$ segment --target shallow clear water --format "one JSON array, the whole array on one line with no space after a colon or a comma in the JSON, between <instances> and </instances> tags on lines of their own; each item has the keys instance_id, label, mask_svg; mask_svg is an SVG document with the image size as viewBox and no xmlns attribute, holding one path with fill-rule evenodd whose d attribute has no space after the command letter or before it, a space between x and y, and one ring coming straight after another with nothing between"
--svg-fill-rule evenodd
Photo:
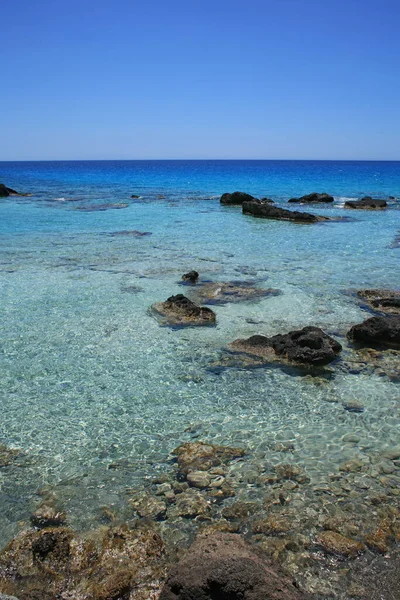
<instances>
[{"instance_id":1,"label":"shallow clear water","mask_svg":"<svg viewBox=\"0 0 400 600\"><path fill-rule=\"evenodd\" d=\"M37 491L46 486L55 487L74 524L86 527L100 506L113 504L123 510L126 491L168 468L169 452L184 440L196 439L246 446L253 456L276 463L283 459L270 448L275 440L295 442L293 461L305 467L313 484L323 483L344 459L367 456L398 443L400 431L399 385L388 377L348 371L344 362L355 357L343 336L350 326L370 316L348 290L398 286L399 248L391 247L399 229L400 202L393 199L385 212L343 211L344 197L400 195L400 163L356 163L232 161L169 162L0 163L0 182L34 196L0 200L0 266L2 327L0 349L1 410L0 442L26 451L22 466L8 467L0 472L0 520L3 543L40 500ZM229 341L257 333L272 334L311 324L320 326L337 337L344 346L341 360L326 379L315 379L300 372L271 368L216 367ZM148 310L151 304L186 290L179 284L182 272L197 269L203 279L215 281L252 280L262 287L279 288L283 294L253 302L231 303L216 307L216 328L172 329L160 326ZM284 206L288 197L321 190L335 195L335 206L305 209L350 220L306 226L244 217L238 207L220 207L219 194L237 189L271 197ZM361 400L364 413L347 412L342 402ZM80 210L111 203L129 206L98 211ZM110 235L123 229L152 233L146 236ZM361 440L357 445L344 443L343 436L355 432Z\"/></svg>"}]
</instances>

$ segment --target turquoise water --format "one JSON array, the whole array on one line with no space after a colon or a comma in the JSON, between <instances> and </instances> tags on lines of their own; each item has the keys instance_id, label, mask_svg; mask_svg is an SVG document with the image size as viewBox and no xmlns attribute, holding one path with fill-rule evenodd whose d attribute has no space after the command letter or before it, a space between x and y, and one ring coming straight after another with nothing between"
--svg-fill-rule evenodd
<instances>
[{"instance_id":1,"label":"turquoise water","mask_svg":"<svg viewBox=\"0 0 400 600\"><path fill-rule=\"evenodd\" d=\"M254 461L267 459L274 465L283 458L271 449L275 441L290 441L296 448L290 459L306 469L314 486L323 484L345 459L370 457L398 443L400 431L400 397L397 379L368 369L350 369L355 354L343 336L350 326L371 316L350 291L370 287L398 287L400 249L392 246L399 229L400 200L392 199L386 212L344 211L344 199L366 195L400 198L400 163L348 162L216 161L126 162L0 163L0 181L13 188L32 193L32 197L2 199L0 203L0 266L2 326L0 348L1 409L0 442L25 451L19 465L0 470L0 526L4 543L39 502L40 488L55 489L75 526L85 527L96 519L96 511L105 504L126 512L126 492L170 468L169 453L182 441L197 439L247 447ZM341 360L323 380L275 367L253 368L219 366L226 345L234 339L258 333L273 334L313 324L336 336L344 346ZM196 268L204 281L252 280L262 287L279 288L283 294L253 302L231 303L216 307L218 327L175 330L160 326L149 311L150 305L182 291L181 274ZM288 198L317 190L335 195L335 205L305 209L328 216L352 217L344 221L305 226L244 217L238 207L220 207L219 195L237 189L272 198L285 207ZM364 413L346 412L342 403L355 399L363 403ZM111 235L124 230L151 232L151 236ZM361 439L356 445L342 441L345 434L354 433Z\"/></svg>"}]
</instances>

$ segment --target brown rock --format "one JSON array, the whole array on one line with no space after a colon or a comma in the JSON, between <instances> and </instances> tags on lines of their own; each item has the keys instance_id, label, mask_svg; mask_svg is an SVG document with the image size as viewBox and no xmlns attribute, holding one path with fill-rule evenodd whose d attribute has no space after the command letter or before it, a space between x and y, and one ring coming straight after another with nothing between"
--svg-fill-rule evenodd
<instances>
[{"instance_id":1,"label":"brown rock","mask_svg":"<svg viewBox=\"0 0 400 600\"><path fill-rule=\"evenodd\" d=\"M174 326L183 325L195 325L199 326L210 325L214 325L216 320L216 314L210 309L206 307L201 307L190 300L182 294L169 297L165 302L153 304L152 308L153 312L160 317L160 323L164 325L170 325Z\"/></svg>"},{"instance_id":2,"label":"brown rock","mask_svg":"<svg viewBox=\"0 0 400 600\"><path fill-rule=\"evenodd\" d=\"M354 558L365 551L365 546L356 540L346 537L338 533L331 531L324 531L317 536L316 540L318 545L320 545L325 552L332 554L349 558Z\"/></svg>"},{"instance_id":3,"label":"brown rock","mask_svg":"<svg viewBox=\"0 0 400 600\"><path fill-rule=\"evenodd\" d=\"M186 442L175 449L172 454L176 456L180 474L185 475L192 471L206 471L212 468L228 462L236 458L242 457L245 453L244 449L208 444L199 441L197 442Z\"/></svg>"},{"instance_id":4,"label":"brown rock","mask_svg":"<svg viewBox=\"0 0 400 600\"><path fill-rule=\"evenodd\" d=\"M278 565L274 563L264 555L252 549L240 536L233 534L218 533L208 536L199 536L181 561L170 573L160 596L160 600L238 600L299 600L306 597L294 584L290 578L282 574Z\"/></svg>"}]
</instances>

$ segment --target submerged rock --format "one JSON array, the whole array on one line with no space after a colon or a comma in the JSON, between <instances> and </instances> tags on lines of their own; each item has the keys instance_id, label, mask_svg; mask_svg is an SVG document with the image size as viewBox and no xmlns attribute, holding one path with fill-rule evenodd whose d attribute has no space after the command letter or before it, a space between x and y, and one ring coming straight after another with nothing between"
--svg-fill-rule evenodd
<instances>
[{"instance_id":1,"label":"submerged rock","mask_svg":"<svg viewBox=\"0 0 400 600\"><path fill-rule=\"evenodd\" d=\"M257 552L238 535L226 533L215 533L208 536L199 536L180 562L170 573L160 596L160 600L238 600L299 600L306 597L294 584L292 580L281 572L279 566L263 555Z\"/></svg>"},{"instance_id":2,"label":"submerged rock","mask_svg":"<svg viewBox=\"0 0 400 600\"><path fill-rule=\"evenodd\" d=\"M122 209L126 208L130 205L129 204L123 203L107 203L103 204L98 204L86 205L78 207L76 207L72 210L77 210L81 211L86 212L105 211L111 209Z\"/></svg>"},{"instance_id":3,"label":"submerged rock","mask_svg":"<svg viewBox=\"0 0 400 600\"><path fill-rule=\"evenodd\" d=\"M329 554L335 555L339 557L341 556L349 558L354 558L365 551L365 546L361 543L353 539L344 536L336 532L327 530L321 533L317 537L317 544L322 547L323 550Z\"/></svg>"},{"instance_id":4,"label":"submerged rock","mask_svg":"<svg viewBox=\"0 0 400 600\"><path fill-rule=\"evenodd\" d=\"M392 314L400 314L400 291L389 290L385 289L365 289L357 292L357 295L368 303L373 309Z\"/></svg>"},{"instance_id":5,"label":"submerged rock","mask_svg":"<svg viewBox=\"0 0 400 600\"><path fill-rule=\"evenodd\" d=\"M292 363L298 363L306 365L315 366L327 364L333 361L341 351L342 347L337 341L325 333L319 328L311 326L298 330L292 331L286 334L279 334L269 338L262 335L254 335L247 339L238 339L228 345L230 349L260 356L270 361L279 360L286 360Z\"/></svg>"},{"instance_id":6,"label":"submerged rock","mask_svg":"<svg viewBox=\"0 0 400 600\"><path fill-rule=\"evenodd\" d=\"M313 223L330 220L328 218L304 212L292 211L274 206L269 203L264 203L257 200L243 202L242 206L243 214L251 215L251 216L276 220L291 221L301 223Z\"/></svg>"},{"instance_id":7,"label":"submerged rock","mask_svg":"<svg viewBox=\"0 0 400 600\"><path fill-rule=\"evenodd\" d=\"M257 288L253 282L234 282L207 282L197 286L195 291L191 295L197 302L207 304L224 304L230 302L235 302L255 300L270 296L280 295L282 293L279 289L265 288Z\"/></svg>"},{"instance_id":8,"label":"submerged rock","mask_svg":"<svg viewBox=\"0 0 400 600\"><path fill-rule=\"evenodd\" d=\"M382 209L387 206L387 201L380 199L374 199L370 196L366 196L356 201L348 201L344 203L344 208L357 209L364 209L369 210Z\"/></svg>"},{"instance_id":9,"label":"submerged rock","mask_svg":"<svg viewBox=\"0 0 400 600\"><path fill-rule=\"evenodd\" d=\"M196 283L197 280L199 276L199 274L197 271L193 270L183 275L182 276L182 280L188 282L192 283Z\"/></svg>"},{"instance_id":10,"label":"submerged rock","mask_svg":"<svg viewBox=\"0 0 400 600\"><path fill-rule=\"evenodd\" d=\"M5 467L10 465L22 454L20 450L16 449L9 448L5 445L0 443L0 468Z\"/></svg>"},{"instance_id":11,"label":"submerged rock","mask_svg":"<svg viewBox=\"0 0 400 600\"><path fill-rule=\"evenodd\" d=\"M208 444L199 441L197 442L186 442L175 449L172 454L176 456L180 474L184 476L193 471L205 471L245 455L245 450L241 448L234 448L232 447Z\"/></svg>"},{"instance_id":12,"label":"submerged rock","mask_svg":"<svg viewBox=\"0 0 400 600\"><path fill-rule=\"evenodd\" d=\"M214 325L216 321L216 315L211 309L197 305L182 294L169 297L166 302L157 303L152 306L153 311L164 319L163 324L175 325Z\"/></svg>"},{"instance_id":13,"label":"submerged rock","mask_svg":"<svg viewBox=\"0 0 400 600\"><path fill-rule=\"evenodd\" d=\"M300 197L292 198L287 201L290 203L300 203L304 204L309 203L330 203L334 201L334 197L326 193L317 193L316 192Z\"/></svg>"},{"instance_id":14,"label":"submerged rock","mask_svg":"<svg viewBox=\"0 0 400 600\"><path fill-rule=\"evenodd\" d=\"M392 315L390 316L379 316L370 318L360 324L354 326L348 331L347 335L348 339L359 344L366 346L370 344L374 346L383 346L391 348L400 348L400 315Z\"/></svg>"},{"instance_id":15,"label":"submerged rock","mask_svg":"<svg viewBox=\"0 0 400 600\"><path fill-rule=\"evenodd\" d=\"M237 191L233 193L225 193L220 197L220 203L226 205L242 205L244 201L250 201L254 200L254 197L246 193Z\"/></svg>"},{"instance_id":16,"label":"submerged rock","mask_svg":"<svg viewBox=\"0 0 400 600\"><path fill-rule=\"evenodd\" d=\"M53 501L49 502L45 502L32 513L30 517L30 520L33 525L38 528L56 527L63 526L66 521L66 515L63 511L58 510Z\"/></svg>"}]
</instances>

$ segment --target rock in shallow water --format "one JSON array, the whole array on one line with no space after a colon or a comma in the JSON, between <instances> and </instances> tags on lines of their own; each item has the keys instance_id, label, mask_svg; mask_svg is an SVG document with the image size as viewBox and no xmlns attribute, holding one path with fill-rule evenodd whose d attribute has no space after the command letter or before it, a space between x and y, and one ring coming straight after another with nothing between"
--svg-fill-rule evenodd
<instances>
[{"instance_id":1,"label":"rock in shallow water","mask_svg":"<svg viewBox=\"0 0 400 600\"><path fill-rule=\"evenodd\" d=\"M279 295L282 293L279 289L267 288L257 288L253 282L231 281L233 282L207 282L197 286L194 293L190 294L195 301L207 304L225 304L231 302L236 302L258 300L266 297Z\"/></svg>"},{"instance_id":2,"label":"rock in shallow water","mask_svg":"<svg viewBox=\"0 0 400 600\"><path fill-rule=\"evenodd\" d=\"M366 196L356 201L348 201L344 203L344 208L357 209L371 210L382 209L387 206L387 201L379 199L374 199L370 196Z\"/></svg>"},{"instance_id":3,"label":"rock in shallow water","mask_svg":"<svg viewBox=\"0 0 400 600\"><path fill-rule=\"evenodd\" d=\"M188 473L195 471L206 471L212 468L228 462L236 458L244 456L245 450L241 448L237 448L207 444L200 442L187 442L178 447L172 452L177 458L178 465L181 476L187 476Z\"/></svg>"},{"instance_id":4,"label":"rock in shallow water","mask_svg":"<svg viewBox=\"0 0 400 600\"><path fill-rule=\"evenodd\" d=\"M233 193L225 193L220 197L220 203L226 205L242 205L244 201L251 201L255 199L254 197L246 193L237 191Z\"/></svg>"},{"instance_id":5,"label":"rock in shallow water","mask_svg":"<svg viewBox=\"0 0 400 600\"><path fill-rule=\"evenodd\" d=\"M383 346L391 348L400 348L400 316L395 315L390 316L372 317L360 324L354 326L348 331L347 336L349 340L366 346L370 345Z\"/></svg>"},{"instance_id":6,"label":"rock in shallow water","mask_svg":"<svg viewBox=\"0 0 400 600\"><path fill-rule=\"evenodd\" d=\"M160 600L299 600L307 596L296 588L292 580L281 572L278 566L261 554L253 550L239 535L223 533L216 533L208 536L199 536L182 560L170 573L160 596Z\"/></svg>"},{"instance_id":7,"label":"rock in shallow water","mask_svg":"<svg viewBox=\"0 0 400 600\"><path fill-rule=\"evenodd\" d=\"M199 326L208 325L214 325L216 321L216 315L211 309L197 305L182 294L169 297L166 302L157 303L152 306L152 310L158 315L163 318L162 324L176 325L195 325Z\"/></svg>"},{"instance_id":8,"label":"rock in shallow water","mask_svg":"<svg viewBox=\"0 0 400 600\"><path fill-rule=\"evenodd\" d=\"M291 221L301 223L315 223L329 220L329 218L304 212L294 211L283 209L273 205L255 200L243 202L242 206L243 214L250 215L256 217L277 220Z\"/></svg>"},{"instance_id":9,"label":"rock in shallow water","mask_svg":"<svg viewBox=\"0 0 400 600\"><path fill-rule=\"evenodd\" d=\"M290 203L303 203L301 204L310 203L330 203L334 201L334 197L326 193L317 193L316 192L300 197L292 198L287 201Z\"/></svg>"},{"instance_id":10,"label":"rock in shallow water","mask_svg":"<svg viewBox=\"0 0 400 600\"><path fill-rule=\"evenodd\" d=\"M398 291L383 289L367 289L358 291L357 294L360 298L364 299L373 309L386 313L395 314L400 314L400 292Z\"/></svg>"},{"instance_id":11,"label":"rock in shallow water","mask_svg":"<svg viewBox=\"0 0 400 600\"><path fill-rule=\"evenodd\" d=\"M230 349L260 356L270 360L286 360L290 362L313 366L323 365L332 362L340 352L342 348L338 342L324 332L319 328L310 326L284 334L279 334L270 338L262 335L254 335L247 339L240 339L236 340L229 345Z\"/></svg>"},{"instance_id":12,"label":"rock in shallow water","mask_svg":"<svg viewBox=\"0 0 400 600\"><path fill-rule=\"evenodd\" d=\"M199 276L199 274L197 271L193 270L183 275L182 276L182 280L191 283L196 283L197 280Z\"/></svg>"}]
</instances>

